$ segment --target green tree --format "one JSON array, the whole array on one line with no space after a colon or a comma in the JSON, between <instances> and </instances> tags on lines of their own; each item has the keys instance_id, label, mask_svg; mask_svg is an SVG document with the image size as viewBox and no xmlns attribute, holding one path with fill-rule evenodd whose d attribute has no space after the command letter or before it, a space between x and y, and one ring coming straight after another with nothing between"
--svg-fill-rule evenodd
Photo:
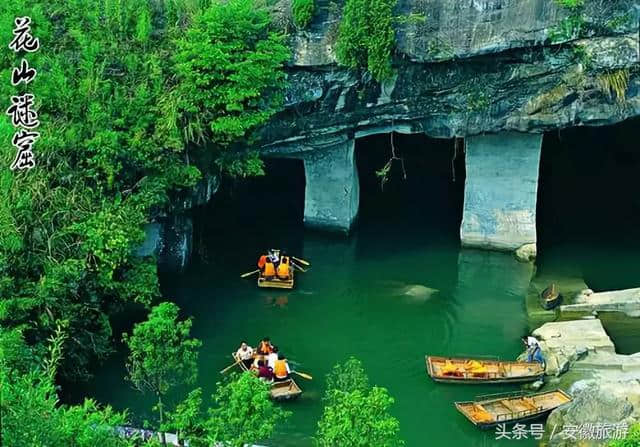
<instances>
[{"instance_id":1,"label":"green tree","mask_svg":"<svg viewBox=\"0 0 640 447\"><path fill-rule=\"evenodd\" d=\"M241 447L246 444L251 444L271 437L277 424L287 418L289 414L273 403L269 398L270 386L248 372L238 375L233 375L224 383L219 383L213 398L215 406L209 409L209 417L206 423L207 437L209 444L222 442L224 446Z\"/></svg>"},{"instance_id":2,"label":"green tree","mask_svg":"<svg viewBox=\"0 0 640 447\"><path fill-rule=\"evenodd\" d=\"M229 149L241 143L246 143L255 129L266 121L282 107L284 80L283 65L291 53L284 44L284 36L272 30L270 17L266 9L258 6L254 0L230 0L226 2L215 1L202 14L197 16L184 37L178 41L175 59L178 82L174 97L186 141L212 145L220 154L215 161L230 175L262 174L262 165L257 161L255 153L245 154L244 161L236 156L229 157Z\"/></svg>"},{"instance_id":3,"label":"green tree","mask_svg":"<svg viewBox=\"0 0 640 447\"><path fill-rule=\"evenodd\" d=\"M128 372L127 378L135 388L142 392L149 391L155 394L158 400L157 408L159 413L160 426L164 423L163 398L170 389L177 385L194 383L197 377L197 367L198 349L201 345L200 341L189 336L192 323L190 319L178 321L179 308L174 303L164 302L152 308L147 320L134 326L132 334L123 333L123 340L128 345L130 352L126 365Z\"/></svg>"},{"instance_id":4,"label":"green tree","mask_svg":"<svg viewBox=\"0 0 640 447\"><path fill-rule=\"evenodd\" d=\"M336 55L339 63L353 69L367 69L377 81L384 81L393 75L392 64L392 52L395 46L395 37L393 27L393 10L397 0L347 0L344 9L343 17L340 24L336 48Z\"/></svg>"},{"instance_id":5,"label":"green tree","mask_svg":"<svg viewBox=\"0 0 640 447\"><path fill-rule=\"evenodd\" d=\"M292 12L294 20L295 25L300 28L306 28L311 21L313 17L315 6L314 0L292 0Z\"/></svg>"},{"instance_id":6,"label":"green tree","mask_svg":"<svg viewBox=\"0 0 640 447\"><path fill-rule=\"evenodd\" d=\"M101 408L94 400L86 400L80 405L69 406L60 404L53 379L58 364L62 356L61 348L65 336L60 329L51 339L47 353L38 366L37 357L25 343L20 332L15 329L0 329L0 412L2 419L0 438L4 445L17 447L50 446L91 447L95 446L122 447L133 445L127 440L119 437L114 427L126 424L126 414L114 412L110 407Z\"/></svg>"},{"instance_id":7,"label":"green tree","mask_svg":"<svg viewBox=\"0 0 640 447\"><path fill-rule=\"evenodd\" d=\"M336 364L326 378L328 392L325 394L328 398L331 394L329 391L334 390L349 392L359 390L365 393L370 389L369 380L367 375L360 360L351 357L343 364Z\"/></svg>"},{"instance_id":8,"label":"green tree","mask_svg":"<svg viewBox=\"0 0 640 447\"><path fill-rule=\"evenodd\" d=\"M202 176L219 172L215 160L236 176L262 172L260 161L237 150L245 135L269 118L279 106L284 76L282 62L287 59L281 37L270 31L269 15L248 0L228 3L210 0L16 0L0 2L0 41L11 42L15 16L32 17L32 33L40 39L41 51L28 54L29 65L38 69L38 77L27 87L0 82L0 97L7 98L26 91L35 94L41 135L34 148L37 166L27 173L0 169L0 295L0 326L22 329L26 340L40 351L61 321L67 321L69 336L64 345L65 356L58 372L68 379L86 379L91 372L88 366L112 353L112 329L108 317L132 301L149 306L160 297L155 260L134 255L145 236L144 225L171 208L171 203L183 190L192 188ZM0 116L0 165L9 167L17 153L11 142L15 131L7 114ZM12 67L18 66L23 55L0 50L0 75L8 80ZM192 118L202 113L203 132L212 138L194 144ZM210 41L196 40L207 35Z\"/></svg>"},{"instance_id":9,"label":"green tree","mask_svg":"<svg viewBox=\"0 0 640 447\"><path fill-rule=\"evenodd\" d=\"M640 447L640 423L636 423L630 427L630 429L627 435L624 439L611 441L609 444L610 447Z\"/></svg>"},{"instance_id":10,"label":"green tree","mask_svg":"<svg viewBox=\"0 0 640 447\"><path fill-rule=\"evenodd\" d=\"M179 440L188 440L191 447L207 446L206 437L205 418L202 411L202 390L198 388L189 393L185 399L177 405L175 410L166 414L167 423L161 429L164 431L176 431Z\"/></svg>"},{"instance_id":11,"label":"green tree","mask_svg":"<svg viewBox=\"0 0 640 447\"><path fill-rule=\"evenodd\" d=\"M374 445L384 447L392 447L404 445L399 436L399 423L397 419L389 414L389 408L394 402L385 388L377 387L369 387L367 377L359 361L351 357L344 365L337 364L327 378L327 390L324 398L326 405L318 425L316 440L317 445L327 447L339 445L343 447L364 447Z\"/></svg>"}]
</instances>

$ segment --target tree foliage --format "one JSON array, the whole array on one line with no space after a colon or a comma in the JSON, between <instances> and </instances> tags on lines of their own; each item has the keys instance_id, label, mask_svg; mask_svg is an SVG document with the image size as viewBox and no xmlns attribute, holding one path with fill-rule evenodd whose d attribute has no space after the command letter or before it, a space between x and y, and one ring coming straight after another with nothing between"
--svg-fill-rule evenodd
<instances>
[{"instance_id":1,"label":"tree foliage","mask_svg":"<svg viewBox=\"0 0 640 447\"><path fill-rule=\"evenodd\" d=\"M636 423L631 426L629 431L624 439L616 440L610 442L608 447L640 447L640 423Z\"/></svg>"},{"instance_id":2,"label":"tree foliage","mask_svg":"<svg viewBox=\"0 0 640 447\"><path fill-rule=\"evenodd\" d=\"M284 84L283 64L289 58L289 51L284 44L284 36L271 30L271 21L266 9L256 6L253 0L230 0L226 2L214 2L202 14L197 16L184 37L177 42L176 67L178 82L175 93L177 108L186 140L192 142L208 142L224 152L239 142L246 142L252 131L267 121L282 105L282 88ZM230 165L219 160L223 168ZM255 164L246 164L250 168L255 168Z\"/></svg>"},{"instance_id":3,"label":"tree foliage","mask_svg":"<svg viewBox=\"0 0 640 447\"><path fill-rule=\"evenodd\" d=\"M393 27L393 9L397 0L347 0L344 8L343 17L339 27L338 39L336 45L336 53L338 62L352 69L367 69L377 81L383 81L393 76L392 64L392 52L395 46L395 39Z\"/></svg>"},{"instance_id":4,"label":"tree foliage","mask_svg":"<svg viewBox=\"0 0 640 447\"><path fill-rule=\"evenodd\" d=\"M322 416L319 422L316 437L316 442L319 446L328 447L337 445L347 447L364 447L373 445L385 447L392 447L404 445L399 436L399 421L389 413L389 407L395 402L388 394L387 389L380 387L370 387L368 379L359 361L352 358L343 364L337 364L327 378L327 389L324 399L326 403Z\"/></svg>"},{"instance_id":5,"label":"tree foliage","mask_svg":"<svg viewBox=\"0 0 640 447\"><path fill-rule=\"evenodd\" d=\"M290 414L274 404L269 398L270 386L248 372L233 376L225 383L219 383L213 398L215 406L209 409L209 416L206 423L207 439L209 444L220 442L232 447L241 447L246 444L252 444L271 437L277 424L287 418Z\"/></svg>"},{"instance_id":6,"label":"tree foliage","mask_svg":"<svg viewBox=\"0 0 640 447\"><path fill-rule=\"evenodd\" d=\"M113 447L128 447L131 443L117 435L113 427L125 424L126 414L114 412L110 407L101 408L94 400L86 400L81 405L69 406L60 404L52 377L62 354L58 349L62 344L57 342L62 339L59 331L57 338L52 339L48 355L38 363L37 355L24 343L22 334L16 329L10 330L0 329L0 410L2 417L0 438L4 445L16 447L49 446L90 447L98 446ZM54 370L44 371L38 367L39 363L47 364Z\"/></svg>"},{"instance_id":7,"label":"tree foliage","mask_svg":"<svg viewBox=\"0 0 640 447\"><path fill-rule=\"evenodd\" d=\"M198 349L201 345L200 341L189 336L192 323L190 319L178 321L178 308L174 303L164 302L152 308L147 320L135 325L132 334L123 333L123 339L130 351L126 366L128 371L127 379L141 392L150 391L158 397L158 407L161 425L163 421L163 408L162 397L173 387L177 385L194 383L197 377L197 367Z\"/></svg>"},{"instance_id":8,"label":"tree foliage","mask_svg":"<svg viewBox=\"0 0 640 447\"><path fill-rule=\"evenodd\" d=\"M276 111L283 81L282 62L287 57L278 36L270 32L269 17L250 0L235 0L229 3L207 0L18 0L0 2L0 41L11 42L15 16L30 16L33 34L40 39L41 49L28 55L0 51L0 76L5 80L24 56L39 73L29 86L12 87L9 82L0 82L0 98L27 91L35 95L41 135L34 148L37 166L29 172L12 172L8 168L17 153L11 142L14 130L7 115L0 116L0 178L0 318L2 326L23 328L25 338L35 345L44 345L60 321L67 320L69 336L65 342L65 359L58 371L68 378L86 378L90 361L102 359L112 351L109 316L127 303L138 302L148 306L160 296L154 259L135 257L135 249L144 239L144 224L168 209L171 198L225 164L234 176L261 172L261 162L232 149ZM198 122L208 141L189 139Z\"/></svg>"},{"instance_id":9,"label":"tree foliage","mask_svg":"<svg viewBox=\"0 0 640 447\"><path fill-rule=\"evenodd\" d=\"M315 8L314 0L292 0L292 12L295 25L300 28L306 28L312 20Z\"/></svg>"}]
</instances>

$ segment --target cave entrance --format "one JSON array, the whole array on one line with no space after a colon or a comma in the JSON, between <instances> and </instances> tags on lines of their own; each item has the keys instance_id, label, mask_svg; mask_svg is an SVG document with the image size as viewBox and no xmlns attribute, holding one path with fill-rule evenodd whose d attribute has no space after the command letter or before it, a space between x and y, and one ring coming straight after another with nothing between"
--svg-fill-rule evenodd
<instances>
[{"instance_id":1,"label":"cave entrance","mask_svg":"<svg viewBox=\"0 0 640 447\"><path fill-rule=\"evenodd\" d=\"M448 240L458 242L463 206L465 174L464 154L462 141L451 139L434 139L422 134L395 134L379 134L357 139L355 148L360 187L359 230L372 226L378 229L382 226L385 230L394 231L416 230L422 237ZM392 141L396 151L396 155L404 160L404 172L401 162L397 160L393 162L387 177L388 181L383 185L379 173L389 161L392 155Z\"/></svg>"},{"instance_id":2,"label":"cave entrance","mask_svg":"<svg viewBox=\"0 0 640 447\"><path fill-rule=\"evenodd\" d=\"M638 142L637 132L640 120L636 118L615 125L599 127L578 127L546 133L543 141L538 196L537 225L541 261L555 258L560 250L570 253L589 286L595 290L607 290L615 288L637 287L638 264L637 257L640 253L640 182L637 177L640 172L640 146Z\"/></svg>"},{"instance_id":3,"label":"cave entrance","mask_svg":"<svg viewBox=\"0 0 640 447\"><path fill-rule=\"evenodd\" d=\"M194 261L201 260L213 263L213 257L221 254L232 256L238 251L238 247L252 247L256 253L261 249L281 247L292 250L301 236L304 211L305 179L304 167L302 160L284 158L269 158L264 160L264 176L232 180L225 177L218 191L207 205L195 210L194 221ZM253 258L243 260L252 266Z\"/></svg>"}]
</instances>

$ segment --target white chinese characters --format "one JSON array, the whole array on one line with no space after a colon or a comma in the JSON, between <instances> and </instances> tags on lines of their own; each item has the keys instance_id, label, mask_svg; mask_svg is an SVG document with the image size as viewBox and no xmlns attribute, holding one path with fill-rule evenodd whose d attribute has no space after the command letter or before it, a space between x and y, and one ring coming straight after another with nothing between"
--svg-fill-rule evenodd
<instances>
[{"instance_id":1,"label":"white chinese characters","mask_svg":"<svg viewBox=\"0 0 640 447\"><path fill-rule=\"evenodd\" d=\"M28 170L35 167L35 158L33 152L33 146L41 134L32 130L40 126L37 110L35 110L35 98L33 94L26 93L11 97L11 104L5 113L11 118L12 125L17 128L11 143L17 150L16 156L10 167L11 170ZM34 37L31 32L31 17L17 17L15 21L15 27L13 31L14 37L8 47L16 53L23 52L31 53L37 51L40 47L39 39ZM34 80L37 75L37 70L31 67L26 59L22 59L19 67L14 67L12 71L11 82L14 87L20 84L27 85Z\"/></svg>"}]
</instances>

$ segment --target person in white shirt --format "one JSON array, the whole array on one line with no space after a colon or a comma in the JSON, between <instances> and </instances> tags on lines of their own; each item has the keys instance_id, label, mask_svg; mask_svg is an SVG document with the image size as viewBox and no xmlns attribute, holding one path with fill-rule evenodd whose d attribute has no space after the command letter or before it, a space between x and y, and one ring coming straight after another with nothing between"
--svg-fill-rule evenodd
<instances>
[{"instance_id":1,"label":"person in white shirt","mask_svg":"<svg viewBox=\"0 0 640 447\"><path fill-rule=\"evenodd\" d=\"M252 367L253 361L253 356L254 352L253 348L248 345L246 341L242 341L240 346L236 353L236 358L241 360L248 369Z\"/></svg>"},{"instance_id":2,"label":"person in white shirt","mask_svg":"<svg viewBox=\"0 0 640 447\"><path fill-rule=\"evenodd\" d=\"M275 363L278 359L278 347L274 346L272 351L267 357L267 366L271 368L275 368Z\"/></svg>"}]
</instances>

